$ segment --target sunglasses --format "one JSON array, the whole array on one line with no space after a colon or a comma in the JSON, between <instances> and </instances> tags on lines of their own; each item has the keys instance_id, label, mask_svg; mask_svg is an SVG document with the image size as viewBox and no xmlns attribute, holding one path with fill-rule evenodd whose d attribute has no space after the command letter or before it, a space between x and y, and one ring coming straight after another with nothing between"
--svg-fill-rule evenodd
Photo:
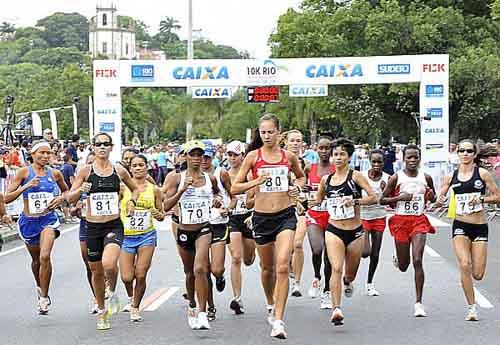
<instances>
[{"instance_id":1,"label":"sunglasses","mask_svg":"<svg viewBox=\"0 0 500 345\"><path fill-rule=\"evenodd\" d=\"M475 150L471 149L458 149L458 151L456 152L461 153L465 153L465 152L469 154L471 154L475 153Z\"/></svg>"},{"instance_id":2,"label":"sunglasses","mask_svg":"<svg viewBox=\"0 0 500 345\"><path fill-rule=\"evenodd\" d=\"M112 143L110 142L95 142L94 145L96 147L102 147L100 146L108 147L112 146Z\"/></svg>"}]
</instances>

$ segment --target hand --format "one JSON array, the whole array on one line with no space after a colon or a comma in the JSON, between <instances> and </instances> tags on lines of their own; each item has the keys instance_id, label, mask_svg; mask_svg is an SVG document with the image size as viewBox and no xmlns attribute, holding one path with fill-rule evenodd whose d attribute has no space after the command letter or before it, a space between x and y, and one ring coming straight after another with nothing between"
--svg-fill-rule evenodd
<instances>
[{"instance_id":1,"label":"hand","mask_svg":"<svg viewBox=\"0 0 500 345\"><path fill-rule=\"evenodd\" d=\"M295 186L290 186L288 190L288 194L291 198L295 198L299 196L300 194L300 187L297 185L293 185Z\"/></svg>"},{"instance_id":2,"label":"hand","mask_svg":"<svg viewBox=\"0 0 500 345\"><path fill-rule=\"evenodd\" d=\"M259 175L257 179L256 178L257 184L257 185L261 185L265 183L269 177L270 175L266 173L265 174Z\"/></svg>"},{"instance_id":3,"label":"hand","mask_svg":"<svg viewBox=\"0 0 500 345\"><path fill-rule=\"evenodd\" d=\"M221 197L219 196L217 196L213 198L213 207L216 208L221 208L223 204L222 201Z\"/></svg>"},{"instance_id":4,"label":"hand","mask_svg":"<svg viewBox=\"0 0 500 345\"><path fill-rule=\"evenodd\" d=\"M46 211L51 211L59 207L64 201L65 200L63 196L59 196L55 198L47 205Z\"/></svg>"},{"instance_id":5,"label":"hand","mask_svg":"<svg viewBox=\"0 0 500 345\"><path fill-rule=\"evenodd\" d=\"M88 182L83 182L80 188L80 192L83 193L88 193L90 191L92 184Z\"/></svg>"},{"instance_id":6,"label":"hand","mask_svg":"<svg viewBox=\"0 0 500 345\"><path fill-rule=\"evenodd\" d=\"M250 216L244 220L245 225L250 229L252 229L253 226L252 221L252 216Z\"/></svg>"},{"instance_id":7,"label":"hand","mask_svg":"<svg viewBox=\"0 0 500 345\"><path fill-rule=\"evenodd\" d=\"M127 217L131 217L133 214L135 209L135 205L133 201L131 200L130 199L127 203L126 208L126 215Z\"/></svg>"},{"instance_id":8,"label":"hand","mask_svg":"<svg viewBox=\"0 0 500 345\"><path fill-rule=\"evenodd\" d=\"M184 183L184 185L182 187L182 192L185 192L189 187L193 185L194 181L193 177L189 176L186 176Z\"/></svg>"},{"instance_id":9,"label":"hand","mask_svg":"<svg viewBox=\"0 0 500 345\"><path fill-rule=\"evenodd\" d=\"M27 188L37 187L39 184L39 179L40 178L36 177L32 179L26 184Z\"/></svg>"},{"instance_id":10,"label":"hand","mask_svg":"<svg viewBox=\"0 0 500 345\"><path fill-rule=\"evenodd\" d=\"M164 219L164 215L163 212L162 212L155 208L151 211L151 215L157 220L160 221Z\"/></svg>"},{"instance_id":11,"label":"hand","mask_svg":"<svg viewBox=\"0 0 500 345\"><path fill-rule=\"evenodd\" d=\"M434 199L435 197L435 192L430 188L426 188L426 191L424 195L424 202L430 201Z\"/></svg>"},{"instance_id":12,"label":"hand","mask_svg":"<svg viewBox=\"0 0 500 345\"><path fill-rule=\"evenodd\" d=\"M400 193L397 198L398 201L412 201L413 197L413 194L407 193Z\"/></svg>"},{"instance_id":13,"label":"hand","mask_svg":"<svg viewBox=\"0 0 500 345\"><path fill-rule=\"evenodd\" d=\"M7 214L5 214L1 219L1 221L3 224L10 225L13 223L12 218Z\"/></svg>"},{"instance_id":14,"label":"hand","mask_svg":"<svg viewBox=\"0 0 500 345\"><path fill-rule=\"evenodd\" d=\"M471 200L469 203L471 206L475 206L482 203L481 198L480 196L475 195Z\"/></svg>"},{"instance_id":15,"label":"hand","mask_svg":"<svg viewBox=\"0 0 500 345\"><path fill-rule=\"evenodd\" d=\"M343 205L346 207L353 207L355 205L354 201L355 200L347 197L344 197L343 201Z\"/></svg>"},{"instance_id":16,"label":"hand","mask_svg":"<svg viewBox=\"0 0 500 345\"><path fill-rule=\"evenodd\" d=\"M220 208L219 210L221 217L227 217L229 214L229 209L225 208Z\"/></svg>"},{"instance_id":17,"label":"hand","mask_svg":"<svg viewBox=\"0 0 500 345\"><path fill-rule=\"evenodd\" d=\"M439 207L443 206L447 201L447 199L446 195L440 195L438 198L436 203L434 204L438 207Z\"/></svg>"},{"instance_id":18,"label":"hand","mask_svg":"<svg viewBox=\"0 0 500 345\"><path fill-rule=\"evenodd\" d=\"M322 201L321 200L317 200L315 196L315 198L311 200L308 200L308 207L310 208L315 207L320 205Z\"/></svg>"}]
</instances>

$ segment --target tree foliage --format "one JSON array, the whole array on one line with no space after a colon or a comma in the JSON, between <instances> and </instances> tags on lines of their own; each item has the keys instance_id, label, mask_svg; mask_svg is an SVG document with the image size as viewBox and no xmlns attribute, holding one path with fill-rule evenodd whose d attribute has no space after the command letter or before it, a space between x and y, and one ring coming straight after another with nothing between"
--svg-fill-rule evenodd
<instances>
[{"instance_id":1,"label":"tree foliage","mask_svg":"<svg viewBox=\"0 0 500 345\"><path fill-rule=\"evenodd\" d=\"M37 27L43 28L41 36L48 43L49 47L67 47L65 48L73 47L82 50L88 50L88 40L89 24L87 18L77 13L56 13L54 14L42 19L37 22Z\"/></svg>"}]
</instances>

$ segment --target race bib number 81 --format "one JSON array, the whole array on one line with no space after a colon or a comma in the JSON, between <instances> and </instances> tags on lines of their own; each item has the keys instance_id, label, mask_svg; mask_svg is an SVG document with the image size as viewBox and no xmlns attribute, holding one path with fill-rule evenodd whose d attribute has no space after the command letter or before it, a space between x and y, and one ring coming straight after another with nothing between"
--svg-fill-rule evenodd
<instances>
[{"instance_id":1,"label":"race bib number 81","mask_svg":"<svg viewBox=\"0 0 500 345\"><path fill-rule=\"evenodd\" d=\"M264 193L275 192L288 192L289 183L288 180L288 167L275 167L261 168L258 170L260 175L264 174L269 176L268 177L264 184L261 184L259 190Z\"/></svg>"},{"instance_id":2,"label":"race bib number 81","mask_svg":"<svg viewBox=\"0 0 500 345\"><path fill-rule=\"evenodd\" d=\"M187 200L182 202L180 206L181 212L181 223L186 225L201 224L208 222L210 219L210 205L211 201L207 200Z\"/></svg>"},{"instance_id":3,"label":"race bib number 81","mask_svg":"<svg viewBox=\"0 0 500 345\"><path fill-rule=\"evenodd\" d=\"M479 192L475 193L455 194L456 208L456 215L466 215L478 212L483 210L482 204L480 203L474 205L471 203L474 198L478 198L482 195Z\"/></svg>"},{"instance_id":4,"label":"race bib number 81","mask_svg":"<svg viewBox=\"0 0 500 345\"><path fill-rule=\"evenodd\" d=\"M29 193L28 196L28 200L29 212L32 214L40 214L44 212L50 203L54 198L54 194L47 192L38 192L34 193Z\"/></svg>"},{"instance_id":5,"label":"race bib number 81","mask_svg":"<svg viewBox=\"0 0 500 345\"><path fill-rule=\"evenodd\" d=\"M94 193L90 195L90 216L106 216L115 215L119 214L118 199L118 193Z\"/></svg>"},{"instance_id":6,"label":"race bib number 81","mask_svg":"<svg viewBox=\"0 0 500 345\"><path fill-rule=\"evenodd\" d=\"M424 201L424 194L414 194L412 201L398 201L397 206L396 214L401 215L411 215L418 216L423 214L425 204Z\"/></svg>"},{"instance_id":7,"label":"race bib number 81","mask_svg":"<svg viewBox=\"0 0 500 345\"><path fill-rule=\"evenodd\" d=\"M335 197L327 199L327 206L330 217L330 219L335 220L342 220L354 218L355 214L354 206L350 206L348 207L344 205L345 201L354 199L350 196L346 196L344 197Z\"/></svg>"}]
</instances>

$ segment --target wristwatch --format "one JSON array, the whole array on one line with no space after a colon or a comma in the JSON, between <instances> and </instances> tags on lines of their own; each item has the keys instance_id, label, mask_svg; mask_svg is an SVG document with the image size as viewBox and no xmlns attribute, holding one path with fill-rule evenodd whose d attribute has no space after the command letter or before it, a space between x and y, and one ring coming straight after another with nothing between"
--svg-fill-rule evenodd
<instances>
[{"instance_id":1,"label":"wristwatch","mask_svg":"<svg viewBox=\"0 0 500 345\"><path fill-rule=\"evenodd\" d=\"M485 199L484 196L482 196L481 195L480 200L483 205L485 203Z\"/></svg>"},{"instance_id":2,"label":"wristwatch","mask_svg":"<svg viewBox=\"0 0 500 345\"><path fill-rule=\"evenodd\" d=\"M354 205L357 206L361 205L360 204L360 200L359 199L355 199L354 201Z\"/></svg>"}]
</instances>

